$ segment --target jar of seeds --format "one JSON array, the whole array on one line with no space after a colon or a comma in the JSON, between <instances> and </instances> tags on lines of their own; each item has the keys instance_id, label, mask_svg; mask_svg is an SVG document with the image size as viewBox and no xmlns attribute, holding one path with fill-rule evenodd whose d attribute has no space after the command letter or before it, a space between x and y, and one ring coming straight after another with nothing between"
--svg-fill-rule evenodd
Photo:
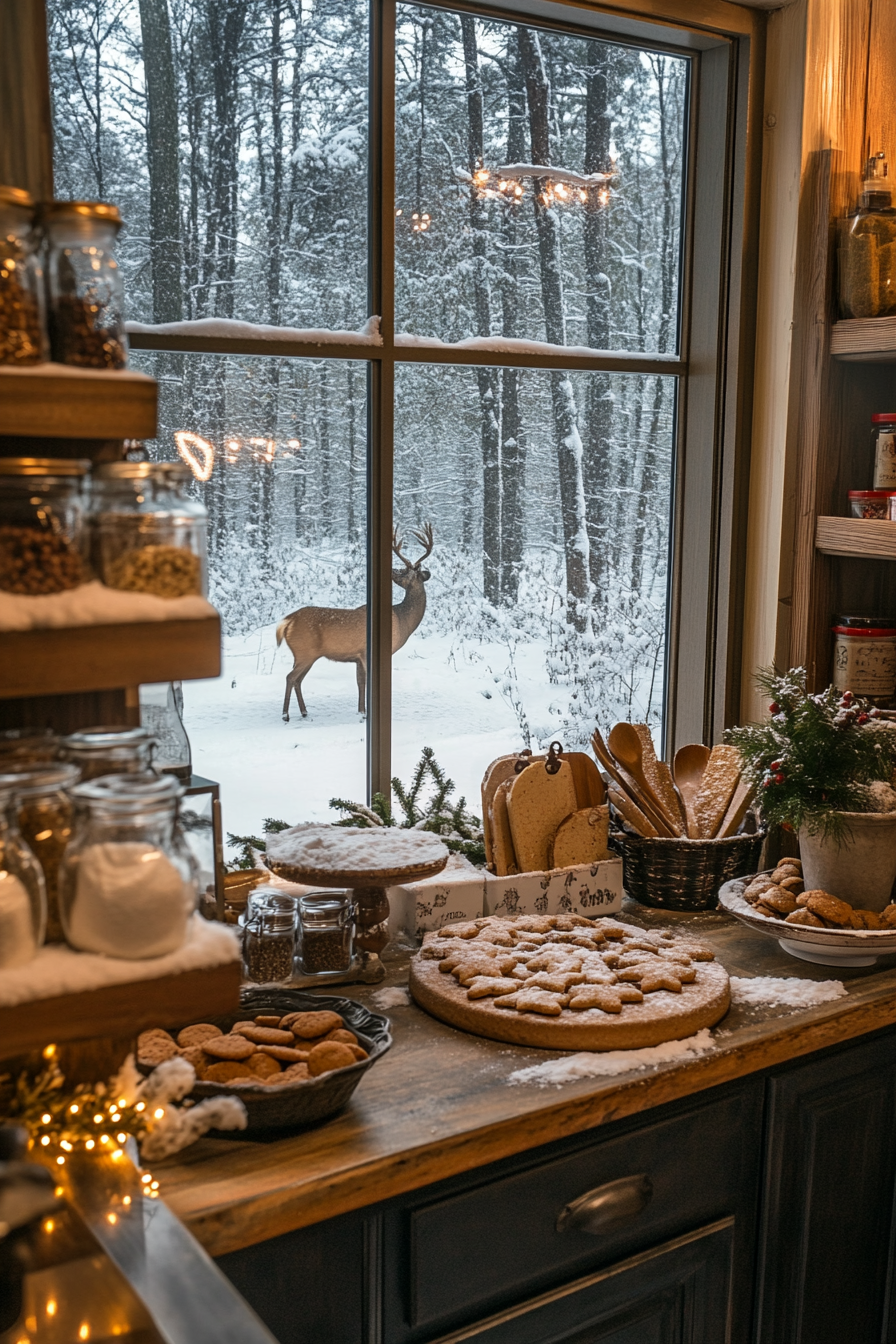
<instances>
[{"instance_id":1,"label":"jar of seeds","mask_svg":"<svg viewBox=\"0 0 896 1344\"><path fill-rule=\"evenodd\" d=\"M46 595L74 588L87 581L83 486L90 464L88 460L0 457L0 590L26 596Z\"/></svg>"},{"instance_id":2,"label":"jar of seeds","mask_svg":"<svg viewBox=\"0 0 896 1344\"><path fill-rule=\"evenodd\" d=\"M156 739L143 727L99 726L81 729L61 739L60 749L62 758L80 767L82 783L108 775L137 774L150 771Z\"/></svg>"},{"instance_id":3,"label":"jar of seeds","mask_svg":"<svg viewBox=\"0 0 896 1344\"><path fill-rule=\"evenodd\" d=\"M202 503L188 495L187 487L192 478L189 468L182 462L120 462L98 465L92 479L91 550L98 575L107 586L126 591L148 592L165 599L207 593L206 546L207 511Z\"/></svg>"},{"instance_id":4,"label":"jar of seeds","mask_svg":"<svg viewBox=\"0 0 896 1344\"><path fill-rule=\"evenodd\" d=\"M243 943L244 968L247 979L260 984L283 983L292 978L296 951L297 915L295 898L279 892L267 892L260 901L253 892L254 902L247 911Z\"/></svg>"},{"instance_id":5,"label":"jar of seeds","mask_svg":"<svg viewBox=\"0 0 896 1344\"><path fill-rule=\"evenodd\" d=\"M299 898L301 929L301 959L303 971L309 975L346 972L350 969L353 953L354 909L349 892L325 891L308 894Z\"/></svg>"},{"instance_id":6,"label":"jar of seeds","mask_svg":"<svg viewBox=\"0 0 896 1344\"><path fill-rule=\"evenodd\" d=\"M53 361L84 368L123 369L127 362L127 340L125 332L123 282L115 255L115 242L122 223L117 207L100 202L58 201L44 206L41 217L49 244L47 262L50 340Z\"/></svg>"},{"instance_id":7,"label":"jar of seeds","mask_svg":"<svg viewBox=\"0 0 896 1344\"><path fill-rule=\"evenodd\" d=\"M0 185L0 364L22 367L39 363L46 359L42 306L42 273L38 258L36 233L33 228L34 202L27 191Z\"/></svg>"},{"instance_id":8,"label":"jar of seeds","mask_svg":"<svg viewBox=\"0 0 896 1344\"><path fill-rule=\"evenodd\" d=\"M15 799L19 829L23 838L37 859L45 879L47 906L46 943L65 942L59 910L58 893L58 876L61 859L72 833L73 805L67 791L77 783L80 773L77 766L60 762L26 763L0 761L0 790L11 788Z\"/></svg>"}]
</instances>

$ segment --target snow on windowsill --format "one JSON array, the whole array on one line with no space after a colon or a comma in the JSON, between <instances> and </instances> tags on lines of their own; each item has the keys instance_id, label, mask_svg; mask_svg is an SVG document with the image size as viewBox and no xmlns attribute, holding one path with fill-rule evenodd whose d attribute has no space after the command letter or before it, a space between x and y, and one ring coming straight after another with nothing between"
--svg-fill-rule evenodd
<instances>
[{"instance_id":1,"label":"snow on windowsill","mask_svg":"<svg viewBox=\"0 0 896 1344\"><path fill-rule=\"evenodd\" d=\"M505 337L471 337L455 342L445 342L438 338L406 333L396 333L394 343L397 348L439 349L457 351L473 351L544 355L559 355L591 358L628 356L634 358L647 358L672 364L677 363L680 356L644 352L599 350L582 346L557 345L547 342Z\"/></svg>"},{"instance_id":2,"label":"snow on windowsill","mask_svg":"<svg viewBox=\"0 0 896 1344\"><path fill-rule=\"evenodd\" d=\"M205 598L195 596L166 599L150 594L129 592L108 588L96 580L62 593L39 596L25 596L0 592L0 633L17 632L40 629L204 619L215 616L217 611Z\"/></svg>"},{"instance_id":3,"label":"snow on windowsill","mask_svg":"<svg viewBox=\"0 0 896 1344\"><path fill-rule=\"evenodd\" d=\"M371 316L361 331L349 331L311 328L305 329L264 325L230 319L212 318L157 324L130 322L125 325L128 335L147 335L210 338L223 338L277 342L289 341L323 345L333 344L381 346L382 340L379 329L380 317Z\"/></svg>"},{"instance_id":4,"label":"snow on windowsill","mask_svg":"<svg viewBox=\"0 0 896 1344\"><path fill-rule=\"evenodd\" d=\"M181 948L164 956L141 960L120 959L78 952L64 945L45 945L26 965L0 972L0 1007L10 1007L38 1000L101 989L108 986L154 979L195 970L210 969L239 960L240 950L236 935L229 925L205 920L195 913L189 921L186 940Z\"/></svg>"}]
</instances>

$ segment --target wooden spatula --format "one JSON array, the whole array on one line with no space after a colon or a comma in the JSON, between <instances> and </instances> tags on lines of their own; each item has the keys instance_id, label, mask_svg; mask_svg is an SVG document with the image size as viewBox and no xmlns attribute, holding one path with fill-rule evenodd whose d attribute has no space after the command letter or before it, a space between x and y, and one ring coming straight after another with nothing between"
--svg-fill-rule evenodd
<instances>
[{"instance_id":1,"label":"wooden spatula","mask_svg":"<svg viewBox=\"0 0 896 1344\"><path fill-rule=\"evenodd\" d=\"M640 815L646 817L650 823L650 834L668 837L674 836L672 829L657 810L651 807L649 801L644 798L634 781L615 761L597 728L592 735L591 742L597 758L617 787L617 790L629 800Z\"/></svg>"},{"instance_id":2,"label":"wooden spatula","mask_svg":"<svg viewBox=\"0 0 896 1344\"><path fill-rule=\"evenodd\" d=\"M644 771L642 759L643 750L641 740L634 727L627 723L618 723L611 731L608 738L608 746L619 767L632 778L641 795L642 800L649 805L648 815L652 818L655 813L661 817L673 834L678 835L682 834L682 827L678 818L672 815L652 788Z\"/></svg>"},{"instance_id":3,"label":"wooden spatula","mask_svg":"<svg viewBox=\"0 0 896 1344\"><path fill-rule=\"evenodd\" d=\"M701 785L703 774L710 755L710 749L702 744L696 743L683 746L676 752L673 763L673 777L684 805L687 822L687 831L689 838L699 839L701 833L694 809L695 801Z\"/></svg>"},{"instance_id":4,"label":"wooden spatula","mask_svg":"<svg viewBox=\"0 0 896 1344\"><path fill-rule=\"evenodd\" d=\"M742 778L736 788L732 799L717 832L717 838L725 838L736 834L746 814L755 793L755 786L750 782Z\"/></svg>"}]
</instances>

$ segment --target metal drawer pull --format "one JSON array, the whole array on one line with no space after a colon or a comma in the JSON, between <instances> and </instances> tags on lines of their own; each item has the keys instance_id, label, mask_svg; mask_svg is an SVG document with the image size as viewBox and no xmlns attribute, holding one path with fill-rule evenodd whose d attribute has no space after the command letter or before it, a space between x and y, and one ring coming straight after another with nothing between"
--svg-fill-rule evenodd
<instances>
[{"instance_id":1,"label":"metal drawer pull","mask_svg":"<svg viewBox=\"0 0 896 1344\"><path fill-rule=\"evenodd\" d=\"M609 1231L638 1216L648 1204L653 1194L653 1188L649 1175L641 1174L615 1180L586 1193L562 1209L557 1217L556 1228L558 1232L573 1231L596 1235Z\"/></svg>"}]
</instances>

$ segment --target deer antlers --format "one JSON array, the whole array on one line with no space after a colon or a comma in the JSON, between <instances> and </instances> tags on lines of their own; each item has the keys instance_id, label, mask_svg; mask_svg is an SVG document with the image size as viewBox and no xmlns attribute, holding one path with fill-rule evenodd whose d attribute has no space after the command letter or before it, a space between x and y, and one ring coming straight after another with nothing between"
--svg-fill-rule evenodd
<instances>
[{"instance_id":1,"label":"deer antlers","mask_svg":"<svg viewBox=\"0 0 896 1344\"><path fill-rule=\"evenodd\" d=\"M401 547L403 543L399 536L397 527L393 528L392 548L397 557L402 561L408 569L417 567L429 556L434 546L432 524L426 522L420 530L413 530L411 534L424 548L423 554L414 563L402 553Z\"/></svg>"}]
</instances>

